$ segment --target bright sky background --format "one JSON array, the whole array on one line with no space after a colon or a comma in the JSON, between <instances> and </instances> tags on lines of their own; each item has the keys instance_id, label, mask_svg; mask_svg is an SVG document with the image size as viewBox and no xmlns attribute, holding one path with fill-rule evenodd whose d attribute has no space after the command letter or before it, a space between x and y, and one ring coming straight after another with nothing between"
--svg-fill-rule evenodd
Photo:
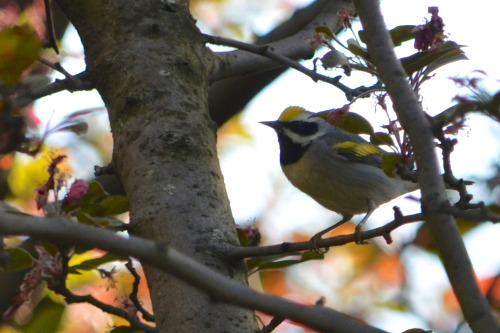
<instances>
[{"instance_id":1,"label":"bright sky background","mask_svg":"<svg viewBox=\"0 0 500 333\"><path fill-rule=\"evenodd\" d=\"M337 215L325 209L289 184L279 168L278 145L275 132L257 122L276 119L283 109L291 105L303 106L311 111L320 111L343 106L347 102L342 93L326 83L315 83L307 77L294 71L288 71L255 98L246 109L241 119L253 137L253 141L238 138L221 149L221 163L235 219L239 223L249 223L256 219L261 220L260 230L266 235L268 243L284 242L287 234L292 231L302 230L312 234L330 225L338 219ZM435 114L449 107L457 92L449 77L464 76L477 69L485 70L492 79L488 82L492 90L499 90L500 68L496 46L500 25L498 18L499 3L495 1L479 0L474 2L462 1L384 0L381 5L389 29L404 24L422 24L427 15L427 6L438 5L450 39L467 46L465 51L470 60L456 63L439 72L434 79L424 85L422 90L425 111ZM453 166L457 176L468 179L487 178L494 174L494 163L498 163L500 148L500 126L486 117L474 116L467 122L468 128L458 136L459 143L453 156ZM434 311L434 307L441 301L439 291L448 288L448 283L440 264L436 258L415 248L409 248L404 254L409 260L409 271L417 287L422 312ZM465 236L466 244L478 275L483 276L497 274L500 269L500 226L487 223ZM53 124L67 112L103 105L96 93L74 93L64 92L40 100L36 105L39 114L45 119L47 114L53 114ZM373 314L373 323L390 331L399 331L422 324L417 319L387 311ZM379 208L366 224L367 228L384 224L392 219L392 207L398 204L406 215L418 211L419 205L404 198L400 198ZM93 171L93 164L103 164L88 148L76 170L78 177L90 177ZM384 118L376 117L373 100L364 100L356 104L351 111L359 112L376 124L384 124ZM256 19L249 24L256 31L263 32L273 26L276 13L261 18L249 15L246 19ZM412 236L416 226L407 226L395 232L395 247ZM73 74L81 72L86 67L80 58L64 62L64 67ZM488 201L494 200L482 186L474 186L470 188L476 199ZM68 34L66 47L77 53L82 49L74 32ZM52 136L52 142L75 141L71 134ZM355 77L341 82L354 87L360 84ZM254 8L259 7L264 1L253 4ZM305 66L311 67L310 62L305 62Z\"/></svg>"}]
</instances>

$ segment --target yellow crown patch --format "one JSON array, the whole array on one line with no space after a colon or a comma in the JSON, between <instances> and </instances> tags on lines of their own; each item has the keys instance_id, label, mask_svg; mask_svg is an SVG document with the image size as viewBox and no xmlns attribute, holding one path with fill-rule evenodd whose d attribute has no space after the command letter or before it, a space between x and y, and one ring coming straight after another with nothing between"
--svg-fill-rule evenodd
<instances>
[{"instance_id":1,"label":"yellow crown patch","mask_svg":"<svg viewBox=\"0 0 500 333\"><path fill-rule=\"evenodd\" d=\"M288 107L283 111L278 120L281 121L290 121L296 118L300 115L306 111L304 108L296 106L291 106L289 107Z\"/></svg>"}]
</instances>

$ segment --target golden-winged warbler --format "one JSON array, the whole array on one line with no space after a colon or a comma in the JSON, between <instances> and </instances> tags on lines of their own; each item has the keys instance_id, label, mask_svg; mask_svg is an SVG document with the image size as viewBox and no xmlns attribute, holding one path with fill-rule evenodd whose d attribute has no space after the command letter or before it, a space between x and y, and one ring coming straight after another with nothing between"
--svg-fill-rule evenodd
<instances>
[{"instance_id":1,"label":"golden-winged warbler","mask_svg":"<svg viewBox=\"0 0 500 333\"><path fill-rule=\"evenodd\" d=\"M260 122L276 130L280 147L280 162L283 172L292 184L315 200L323 206L344 216L341 221L314 235L311 239L312 249L317 249L316 243L327 232L348 221L356 214L366 213L356 230L359 234L359 228L378 206L406 193L417 189L418 185L412 182L403 180L397 176L389 178L382 169L381 151L378 147L368 142L358 135L350 133L332 125L320 117L300 107L293 106L284 110L277 121Z\"/></svg>"}]
</instances>

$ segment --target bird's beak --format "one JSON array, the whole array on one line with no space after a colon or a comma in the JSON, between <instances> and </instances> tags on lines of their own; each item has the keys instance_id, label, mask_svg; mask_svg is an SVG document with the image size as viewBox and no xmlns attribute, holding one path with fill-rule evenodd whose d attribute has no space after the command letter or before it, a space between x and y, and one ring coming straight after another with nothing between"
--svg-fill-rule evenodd
<instances>
[{"instance_id":1,"label":"bird's beak","mask_svg":"<svg viewBox=\"0 0 500 333\"><path fill-rule=\"evenodd\" d=\"M282 128L282 126L280 122L278 121L263 121L259 123L270 127L276 130L278 130Z\"/></svg>"}]
</instances>

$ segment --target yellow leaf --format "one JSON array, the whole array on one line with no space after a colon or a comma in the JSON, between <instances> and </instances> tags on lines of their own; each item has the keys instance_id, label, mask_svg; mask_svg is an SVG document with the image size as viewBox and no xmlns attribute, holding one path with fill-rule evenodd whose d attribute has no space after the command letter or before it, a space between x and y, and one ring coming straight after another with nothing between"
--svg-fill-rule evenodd
<instances>
[{"instance_id":1,"label":"yellow leaf","mask_svg":"<svg viewBox=\"0 0 500 333\"><path fill-rule=\"evenodd\" d=\"M248 132L246 127L245 126L241 121L241 114L237 114L229 119L226 123L218 129L218 135L220 136L233 135L246 139L251 139L252 135Z\"/></svg>"},{"instance_id":2,"label":"yellow leaf","mask_svg":"<svg viewBox=\"0 0 500 333\"><path fill-rule=\"evenodd\" d=\"M16 198L24 199L33 198L35 188L45 183L49 176L47 169L48 166L51 162L51 157L64 152L63 150L46 149L35 159L25 155L17 154L16 156L7 180L11 193ZM71 172L70 168L67 162L58 166L62 173L67 174Z\"/></svg>"}]
</instances>

